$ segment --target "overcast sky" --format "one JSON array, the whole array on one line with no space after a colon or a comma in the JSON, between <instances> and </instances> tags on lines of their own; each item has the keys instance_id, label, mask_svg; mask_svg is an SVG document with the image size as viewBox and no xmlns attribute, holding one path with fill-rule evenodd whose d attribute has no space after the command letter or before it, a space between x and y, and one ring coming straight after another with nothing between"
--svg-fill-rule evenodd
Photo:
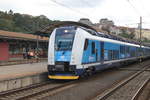
<instances>
[{"instance_id":1,"label":"overcast sky","mask_svg":"<svg viewBox=\"0 0 150 100\"><path fill-rule=\"evenodd\" d=\"M114 21L116 25L135 27L137 27L137 23L139 23L139 17L142 16L143 18L143 27L146 28L150 28L150 0L0 0L0 10L3 11L10 10L10 9L16 12L24 14L30 14L35 16L42 15L46 15L49 19L54 20L66 20L77 21L81 18L88 18L94 23L98 23L101 18L107 18Z\"/></svg>"}]
</instances>

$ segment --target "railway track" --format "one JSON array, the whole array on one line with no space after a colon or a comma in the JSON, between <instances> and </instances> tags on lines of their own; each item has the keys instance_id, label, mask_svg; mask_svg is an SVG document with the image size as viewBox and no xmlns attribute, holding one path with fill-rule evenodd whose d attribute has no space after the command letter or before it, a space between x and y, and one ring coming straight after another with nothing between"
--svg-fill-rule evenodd
<instances>
[{"instance_id":1,"label":"railway track","mask_svg":"<svg viewBox=\"0 0 150 100\"><path fill-rule=\"evenodd\" d=\"M49 81L50 82L46 82L33 85L27 87L21 88L14 90L4 92L0 93L0 100L21 100L25 99L23 100L34 98L39 99L49 95L51 95L63 90L71 87L76 85L76 81L63 82Z\"/></svg>"},{"instance_id":2,"label":"railway track","mask_svg":"<svg viewBox=\"0 0 150 100\"><path fill-rule=\"evenodd\" d=\"M78 83L83 83L84 80L85 83L86 79L84 79L82 80L73 81L65 82L61 82L51 81L43 83L41 83L33 85L27 87L21 88L14 90L9 91L0 93L0 100L20 100L25 99L23 100L32 99L44 99L42 98L53 96L53 95L68 89L72 87L74 87L78 85L80 84ZM138 71L136 74L132 75L132 77L130 80L129 77L127 82L123 81L122 82L121 80L122 84L120 83L118 83L122 85L118 86L118 84L115 90L115 88L111 89L110 88L107 92L107 95L105 91L104 90L103 97L105 98L101 98L102 96L103 95L97 96L96 100L97 99L103 99L110 96L111 92L115 92L119 88L127 83L131 80L138 76L140 74L144 72L145 72L146 68L143 68L142 71ZM143 89L142 87L140 91L139 89L139 92ZM144 65L148 66L145 64L144 64ZM138 92L137 94L139 94ZM133 100L135 100L134 98ZM113 91L110 91L111 90Z\"/></svg>"},{"instance_id":3,"label":"railway track","mask_svg":"<svg viewBox=\"0 0 150 100\"><path fill-rule=\"evenodd\" d=\"M139 89L132 98L132 100L138 100L138 99L143 91L144 91L144 89L150 81L150 79L145 80L144 82Z\"/></svg>"},{"instance_id":4,"label":"railway track","mask_svg":"<svg viewBox=\"0 0 150 100\"><path fill-rule=\"evenodd\" d=\"M94 100L137 100L139 96L143 90L146 85L147 85L150 80L150 78L149 73L150 75L149 69L150 65L149 64L145 66L143 66L145 67L141 69L143 70L137 70L137 72L133 74L133 75L122 81L116 85L111 88L108 89L101 94L96 97L97 98L91 99Z\"/></svg>"}]
</instances>

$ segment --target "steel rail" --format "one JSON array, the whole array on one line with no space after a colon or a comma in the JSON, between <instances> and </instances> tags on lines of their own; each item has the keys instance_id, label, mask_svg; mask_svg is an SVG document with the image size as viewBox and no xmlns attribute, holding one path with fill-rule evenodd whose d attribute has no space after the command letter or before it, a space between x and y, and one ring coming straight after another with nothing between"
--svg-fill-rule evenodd
<instances>
[{"instance_id":1,"label":"steel rail","mask_svg":"<svg viewBox=\"0 0 150 100\"><path fill-rule=\"evenodd\" d=\"M144 89L150 80L150 78L146 80L145 80L143 84L142 85L135 94L132 98L131 100L137 100L141 93Z\"/></svg>"},{"instance_id":2,"label":"steel rail","mask_svg":"<svg viewBox=\"0 0 150 100\"><path fill-rule=\"evenodd\" d=\"M22 88L19 88L17 89L4 92L1 92L0 95L0 100L7 100L13 98L17 99L15 100L21 100L19 99L23 100L21 99L31 98L37 95L39 95L49 91L54 91L62 88L71 86L73 83L76 83L76 81L72 81L65 83L59 84L56 86L48 87L54 84L53 83L52 81L47 81L49 82L45 82L37 84L36 84ZM19 97L15 97L18 95L19 95ZM29 92L31 93L28 93Z\"/></svg>"},{"instance_id":3,"label":"steel rail","mask_svg":"<svg viewBox=\"0 0 150 100\"><path fill-rule=\"evenodd\" d=\"M37 99L37 98L40 99L45 98L45 97L53 95L64 90L72 87L78 84L76 83L78 82L73 81L68 83L52 88L49 89L45 89L41 91L36 92L36 93L21 97L22 98L20 98L16 100L21 100L34 99L34 98Z\"/></svg>"},{"instance_id":4,"label":"steel rail","mask_svg":"<svg viewBox=\"0 0 150 100\"><path fill-rule=\"evenodd\" d=\"M51 83L51 81L47 81L45 82L39 83L31 85L24 87L10 90L6 91L0 92L0 100L1 100L1 98L9 97L9 95L14 94L18 92L25 91L32 88L36 88L41 86L46 85Z\"/></svg>"},{"instance_id":5,"label":"steel rail","mask_svg":"<svg viewBox=\"0 0 150 100\"><path fill-rule=\"evenodd\" d=\"M142 73L148 68L150 67L149 63L148 65L145 65L143 69L133 74L126 79L120 82L116 85L114 87L110 88L99 95L92 99L93 100L105 100L105 99L113 94L113 92L117 91L118 89L122 87L130 81Z\"/></svg>"}]
</instances>

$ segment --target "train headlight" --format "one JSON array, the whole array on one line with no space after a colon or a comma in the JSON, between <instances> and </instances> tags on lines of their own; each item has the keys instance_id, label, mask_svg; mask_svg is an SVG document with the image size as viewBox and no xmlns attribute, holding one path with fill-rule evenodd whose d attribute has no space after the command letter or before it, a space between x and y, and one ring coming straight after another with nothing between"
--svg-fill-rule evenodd
<instances>
[{"instance_id":1,"label":"train headlight","mask_svg":"<svg viewBox=\"0 0 150 100\"><path fill-rule=\"evenodd\" d=\"M75 57L73 55L72 58L71 59L73 60L70 62L74 64L75 62Z\"/></svg>"},{"instance_id":2,"label":"train headlight","mask_svg":"<svg viewBox=\"0 0 150 100\"><path fill-rule=\"evenodd\" d=\"M75 59L73 55L72 58L73 61Z\"/></svg>"},{"instance_id":3,"label":"train headlight","mask_svg":"<svg viewBox=\"0 0 150 100\"><path fill-rule=\"evenodd\" d=\"M53 65L48 65L48 71L54 71L55 70L55 66Z\"/></svg>"},{"instance_id":4,"label":"train headlight","mask_svg":"<svg viewBox=\"0 0 150 100\"><path fill-rule=\"evenodd\" d=\"M76 70L76 66L74 65L73 65L69 67L69 71L75 71Z\"/></svg>"}]
</instances>

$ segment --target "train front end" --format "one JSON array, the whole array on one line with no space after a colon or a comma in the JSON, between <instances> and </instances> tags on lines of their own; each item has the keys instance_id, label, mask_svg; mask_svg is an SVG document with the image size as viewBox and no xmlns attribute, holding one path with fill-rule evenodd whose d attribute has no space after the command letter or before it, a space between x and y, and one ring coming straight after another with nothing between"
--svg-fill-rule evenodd
<instances>
[{"instance_id":1,"label":"train front end","mask_svg":"<svg viewBox=\"0 0 150 100\"><path fill-rule=\"evenodd\" d=\"M73 26L67 26L65 27L60 27L55 29L52 33L50 37L49 43L48 60L48 77L51 79L67 79L65 80L74 79L78 79L79 77L77 70L76 65L71 63L72 61L72 57L73 53L72 51L75 39L76 32L77 28Z\"/></svg>"}]
</instances>

